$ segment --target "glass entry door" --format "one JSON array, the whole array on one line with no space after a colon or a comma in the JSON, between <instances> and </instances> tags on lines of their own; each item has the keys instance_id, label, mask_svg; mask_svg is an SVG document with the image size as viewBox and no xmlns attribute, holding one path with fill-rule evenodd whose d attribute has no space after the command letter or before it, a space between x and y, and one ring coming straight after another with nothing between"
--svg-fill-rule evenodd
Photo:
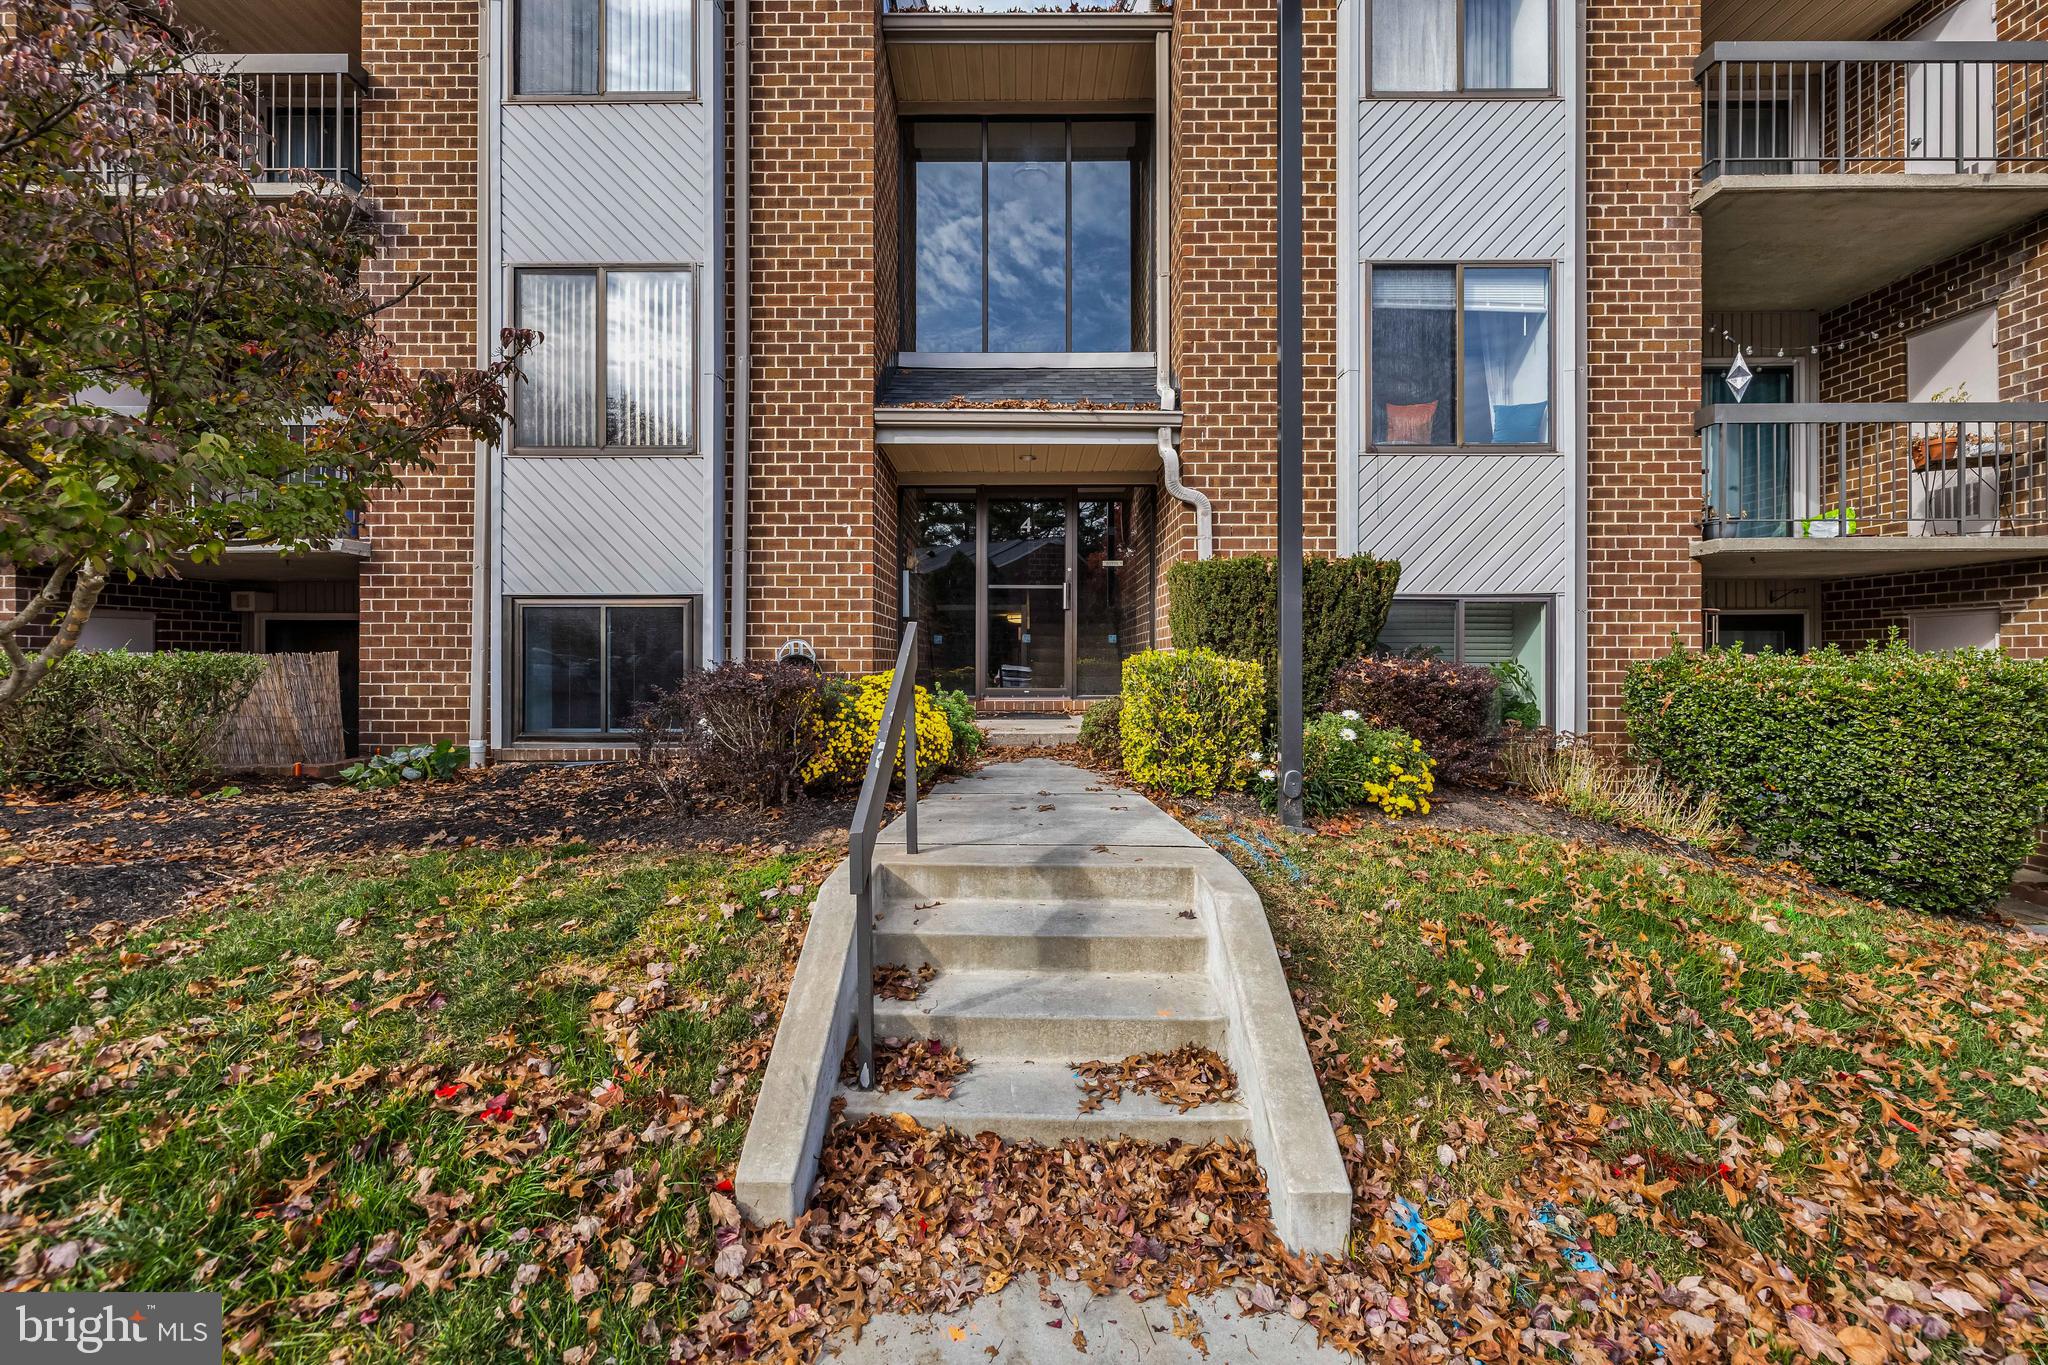
<instances>
[{"instance_id":1,"label":"glass entry door","mask_svg":"<svg viewBox=\"0 0 2048 1365\"><path fill-rule=\"evenodd\" d=\"M1095 696L1119 691L1123 656L1150 635L1150 601L1144 559L1133 560L1133 494L1126 492L909 491L903 503L902 612L922 624L918 679L923 685L984 696Z\"/></svg>"},{"instance_id":2,"label":"glass entry door","mask_svg":"<svg viewBox=\"0 0 2048 1365\"><path fill-rule=\"evenodd\" d=\"M984 690L990 694L1064 694L1071 689L1072 510L1069 498L989 496L985 501L983 542L986 559Z\"/></svg>"}]
</instances>

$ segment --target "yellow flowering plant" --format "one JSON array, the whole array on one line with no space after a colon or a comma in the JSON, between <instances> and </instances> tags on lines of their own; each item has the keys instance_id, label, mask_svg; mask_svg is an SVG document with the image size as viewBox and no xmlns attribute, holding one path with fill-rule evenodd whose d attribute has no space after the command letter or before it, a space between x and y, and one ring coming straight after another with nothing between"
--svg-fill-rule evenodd
<instances>
[{"instance_id":1,"label":"yellow flowering plant","mask_svg":"<svg viewBox=\"0 0 2048 1365\"><path fill-rule=\"evenodd\" d=\"M1362 805L1375 805L1393 818L1428 814L1435 789L1433 760L1424 752L1419 741L1400 729L1369 727L1353 711L1315 716L1304 729L1304 813L1319 818ZM1277 809L1278 782L1274 764L1265 763L1265 756L1254 752L1249 762L1259 765L1254 784L1267 811Z\"/></svg>"},{"instance_id":2,"label":"yellow flowering plant","mask_svg":"<svg viewBox=\"0 0 2048 1365\"><path fill-rule=\"evenodd\" d=\"M892 670L828 685L827 709L821 747L804 768L805 783L857 784L864 780L893 678ZM921 783L935 780L953 758L952 728L946 716L923 686L913 688L918 769ZM896 775L901 776L903 759L900 743L895 758Z\"/></svg>"}]
</instances>

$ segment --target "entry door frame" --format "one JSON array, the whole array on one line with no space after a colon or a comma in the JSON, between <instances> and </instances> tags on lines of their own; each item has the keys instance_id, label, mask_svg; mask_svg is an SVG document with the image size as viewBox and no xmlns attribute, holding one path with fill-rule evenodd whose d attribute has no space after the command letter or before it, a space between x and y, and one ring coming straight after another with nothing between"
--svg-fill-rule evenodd
<instances>
[{"instance_id":1,"label":"entry door frame","mask_svg":"<svg viewBox=\"0 0 2048 1365\"><path fill-rule=\"evenodd\" d=\"M1075 696L1078 640L1076 589L1077 567L1078 503L1083 491L1072 487L1037 488L1028 486L991 488L976 488L976 698L1008 697L1062 699ZM1045 501L1060 498L1064 504L1063 603L1063 664L1061 685L1055 688L999 689L991 688L989 670L990 569L989 564L989 505L992 500Z\"/></svg>"}]
</instances>

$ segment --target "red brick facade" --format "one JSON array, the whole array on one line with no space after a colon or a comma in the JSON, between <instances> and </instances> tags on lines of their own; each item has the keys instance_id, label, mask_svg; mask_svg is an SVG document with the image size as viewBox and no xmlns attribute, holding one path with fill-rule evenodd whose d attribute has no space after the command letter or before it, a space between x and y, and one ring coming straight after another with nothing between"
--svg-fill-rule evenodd
<instances>
[{"instance_id":1,"label":"red brick facade","mask_svg":"<svg viewBox=\"0 0 2048 1365\"><path fill-rule=\"evenodd\" d=\"M417 279L418 288L382 319L385 332L402 362L420 368L474 366L477 361L478 43L479 7L470 0L362 0L362 64L371 86L363 120L362 167L386 226L386 240L369 283L380 296L392 295ZM360 576L361 657L360 724L365 747L469 736L473 540L473 443L454 443L440 452L435 471L408 478L402 488L378 497L365 522L375 553Z\"/></svg>"},{"instance_id":2,"label":"red brick facade","mask_svg":"<svg viewBox=\"0 0 2048 1365\"><path fill-rule=\"evenodd\" d=\"M1701 228L1689 205L1699 145L1698 93L1690 73L1702 41L1697 4L1644 6L1596 0L1586 14L1587 188L1587 730L1606 735L1620 730L1619 689L1629 663L1666 649L1673 636L1698 644L1701 618L1701 579L1690 558L1700 506L1700 447L1691 423L1701 385Z\"/></svg>"},{"instance_id":3,"label":"red brick facade","mask_svg":"<svg viewBox=\"0 0 2048 1365\"><path fill-rule=\"evenodd\" d=\"M878 30L873 0L829 0L821 5L776 0L753 7L753 333L749 649L770 656L785 640L807 639L831 672L865 672L885 654L894 629L893 594L885 616L878 584L878 508L886 498L874 440L875 361L878 341L876 237Z\"/></svg>"}]
</instances>

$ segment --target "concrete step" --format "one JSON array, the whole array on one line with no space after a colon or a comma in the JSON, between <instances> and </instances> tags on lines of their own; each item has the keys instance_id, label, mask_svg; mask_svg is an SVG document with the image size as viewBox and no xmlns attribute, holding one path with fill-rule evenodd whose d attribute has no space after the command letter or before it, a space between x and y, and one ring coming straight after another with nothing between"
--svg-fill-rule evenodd
<instances>
[{"instance_id":1,"label":"concrete step","mask_svg":"<svg viewBox=\"0 0 2048 1365\"><path fill-rule=\"evenodd\" d=\"M1208 934L1192 913L1165 904L1129 905L1114 902L1060 901L949 900L920 908L916 903L895 903L878 914L876 925L876 961L911 966L928 963L942 970L1070 970L1108 972L1201 972L1207 963Z\"/></svg>"},{"instance_id":2,"label":"concrete step","mask_svg":"<svg viewBox=\"0 0 2048 1365\"><path fill-rule=\"evenodd\" d=\"M941 1038L974 1059L1012 1057L1058 1062L1114 1059L1196 1043L1222 1051L1227 1023L1205 976L1188 973L1126 973L1035 971L957 971L939 974L916 1001L875 1001L876 1034L884 1038Z\"/></svg>"},{"instance_id":3,"label":"concrete step","mask_svg":"<svg viewBox=\"0 0 2048 1365\"><path fill-rule=\"evenodd\" d=\"M1005 856L1000 862L975 861L976 850L954 858L928 852L911 858L898 851L882 860L876 868L876 903L880 906L922 907L952 901L1080 901L1135 906L1168 906L1176 910L1192 905L1195 885L1188 868L1164 863L1022 859L1006 848L996 850Z\"/></svg>"},{"instance_id":4,"label":"concrete step","mask_svg":"<svg viewBox=\"0 0 2048 1365\"><path fill-rule=\"evenodd\" d=\"M848 1122L872 1115L907 1114L926 1127L949 1127L970 1137L988 1131L1005 1140L1055 1144L1074 1136L1093 1141L1123 1135L1149 1142L1251 1139L1252 1129L1248 1111L1236 1100L1202 1105L1183 1113L1149 1095L1127 1090L1121 1098L1087 1114L1078 1112L1083 1093L1073 1072L1058 1060L976 1059L947 1100L919 1099L914 1092L840 1088Z\"/></svg>"}]
</instances>

